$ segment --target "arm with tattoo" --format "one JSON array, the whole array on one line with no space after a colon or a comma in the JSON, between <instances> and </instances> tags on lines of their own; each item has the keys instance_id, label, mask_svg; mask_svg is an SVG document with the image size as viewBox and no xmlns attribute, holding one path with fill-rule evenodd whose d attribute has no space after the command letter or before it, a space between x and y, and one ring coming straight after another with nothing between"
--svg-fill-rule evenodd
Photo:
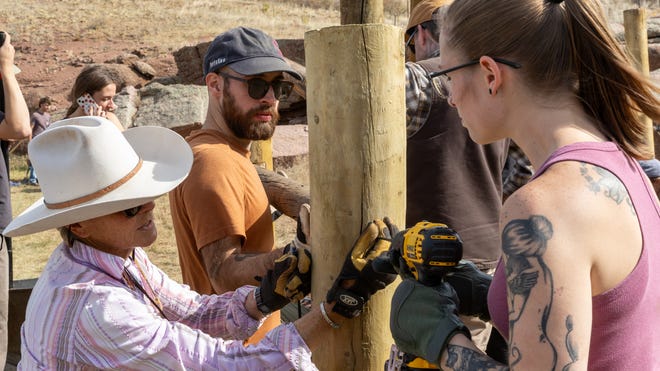
<instances>
[{"instance_id":1,"label":"arm with tattoo","mask_svg":"<svg viewBox=\"0 0 660 371\"><path fill-rule=\"evenodd\" d=\"M273 268L275 259L281 256L283 251L281 248L275 249L268 253L256 254L249 254L241 253L241 237L237 236L229 236L217 241L213 242L205 246L201 249L201 253L207 273L216 294L234 290L239 287L245 285L260 285L255 276L263 276L268 270Z\"/></svg>"}]
</instances>

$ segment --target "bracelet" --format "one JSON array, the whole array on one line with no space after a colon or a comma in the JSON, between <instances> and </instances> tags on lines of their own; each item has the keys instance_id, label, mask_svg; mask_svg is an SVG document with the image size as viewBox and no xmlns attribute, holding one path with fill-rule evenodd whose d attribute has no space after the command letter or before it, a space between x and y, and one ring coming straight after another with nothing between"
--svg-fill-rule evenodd
<instances>
[{"instance_id":1,"label":"bracelet","mask_svg":"<svg viewBox=\"0 0 660 371\"><path fill-rule=\"evenodd\" d=\"M255 302L258 310L264 315L268 315L272 312L262 301L260 288L255 288L253 291Z\"/></svg>"},{"instance_id":2,"label":"bracelet","mask_svg":"<svg viewBox=\"0 0 660 371\"><path fill-rule=\"evenodd\" d=\"M336 329L340 328L340 325L331 320L328 315L324 306L324 303L322 302L321 301L320 306L321 313L324 319L332 328Z\"/></svg>"}]
</instances>

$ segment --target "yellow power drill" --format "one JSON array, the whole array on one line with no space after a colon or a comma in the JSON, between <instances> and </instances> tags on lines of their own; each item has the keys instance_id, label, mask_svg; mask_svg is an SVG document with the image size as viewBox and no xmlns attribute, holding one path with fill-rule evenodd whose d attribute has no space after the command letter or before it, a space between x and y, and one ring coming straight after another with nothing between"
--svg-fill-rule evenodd
<instances>
[{"instance_id":1,"label":"yellow power drill","mask_svg":"<svg viewBox=\"0 0 660 371\"><path fill-rule=\"evenodd\" d=\"M391 250L397 250L401 252L400 266L405 262L405 266L398 269L407 269L415 280L427 286L436 286L441 283L445 275L451 271L459 262L462 258L463 246L460 236L445 224L423 221L393 237ZM385 365L385 371L430 370L438 370L438 366L419 357L399 351L397 347L393 344L389 359ZM401 248L397 249L397 244L401 244Z\"/></svg>"}]
</instances>

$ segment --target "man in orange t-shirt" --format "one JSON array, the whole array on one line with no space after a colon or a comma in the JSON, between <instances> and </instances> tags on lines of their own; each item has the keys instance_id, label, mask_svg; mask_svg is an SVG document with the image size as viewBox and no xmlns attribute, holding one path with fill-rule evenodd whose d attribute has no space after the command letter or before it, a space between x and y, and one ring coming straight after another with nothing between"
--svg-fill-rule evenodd
<instances>
[{"instance_id":1,"label":"man in orange t-shirt","mask_svg":"<svg viewBox=\"0 0 660 371\"><path fill-rule=\"evenodd\" d=\"M206 119L201 129L192 133L187 139L193 151L194 161L189 177L170 193L170 204L184 283L202 294L221 293L246 285L260 285L256 278L265 276L269 269L273 269L274 261L284 254L296 253L302 278L299 290L295 295L299 299L311 290L310 256L304 235L285 248L275 248L272 220L268 198L255 168L251 162L249 149L253 140L263 140L272 137L279 117L278 110L279 100L288 95L293 87L291 82L284 80L283 71L298 79L302 78L284 59L275 41L260 30L238 27L221 34L210 44L204 59L204 74L209 96L209 105ZM269 304L270 298L256 298L261 311L266 314L273 312L273 305L281 309L281 303ZM261 327L274 327L280 323L279 314L270 316L272 324Z\"/></svg>"}]
</instances>

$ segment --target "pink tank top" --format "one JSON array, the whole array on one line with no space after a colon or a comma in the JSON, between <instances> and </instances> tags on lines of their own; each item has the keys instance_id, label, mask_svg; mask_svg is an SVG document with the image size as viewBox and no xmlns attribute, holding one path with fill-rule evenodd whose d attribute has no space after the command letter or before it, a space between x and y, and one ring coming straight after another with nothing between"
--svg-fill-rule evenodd
<instances>
[{"instance_id":1,"label":"pink tank top","mask_svg":"<svg viewBox=\"0 0 660 371\"><path fill-rule=\"evenodd\" d=\"M587 142L577 143L560 148L551 155L533 177L540 176L550 165L562 161L577 161L589 163L606 169L618 177L626 187L638 217L643 239L642 253L637 265L629 275L616 287L592 298L592 321L591 340L588 369L593 370L660 370L660 269L660 211L654 191L644 179L646 176L637 162L629 157L612 142ZM488 295L489 309L493 323L504 337L508 339L508 313L506 293L506 280L504 268L500 259Z\"/></svg>"}]
</instances>

